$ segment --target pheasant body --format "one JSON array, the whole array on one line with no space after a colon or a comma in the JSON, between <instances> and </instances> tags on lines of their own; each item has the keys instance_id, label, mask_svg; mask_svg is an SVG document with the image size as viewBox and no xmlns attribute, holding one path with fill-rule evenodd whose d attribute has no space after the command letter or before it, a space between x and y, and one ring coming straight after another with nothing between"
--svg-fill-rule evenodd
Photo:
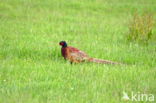
<instances>
[{"instance_id":1,"label":"pheasant body","mask_svg":"<svg viewBox=\"0 0 156 103\"><path fill-rule=\"evenodd\" d=\"M72 64L73 62L76 63L83 62L88 59L89 59L89 56L84 52L79 50L79 49L73 47L67 46L69 47L62 47L61 52L61 53L64 58L65 59L69 60Z\"/></svg>"},{"instance_id":2,"label":"pheasant body","mask_svg":"<svg viewBox=\"0 0 156 103\"><path fill-rule=\"evenodd\" d=\"M86 53L76 48L69 46L66 45L68 44L64 41L60 41L62 42L58 43L62 46L61 51L61 53L65 60L68 60L72 63L88 62L92 62L106 64L121 64L119 63L106 60L98 59L89 57Z\"/></svg>"}]
</instances>

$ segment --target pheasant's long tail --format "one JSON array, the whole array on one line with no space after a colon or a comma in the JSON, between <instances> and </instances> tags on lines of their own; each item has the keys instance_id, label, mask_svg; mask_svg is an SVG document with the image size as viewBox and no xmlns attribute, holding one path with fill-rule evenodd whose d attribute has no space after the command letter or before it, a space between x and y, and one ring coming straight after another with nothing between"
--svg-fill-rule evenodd
<instances>
[{"instance_id":1,"label":"pheasant's long tail","mask_svg":"<svg viewBox=\"0 0 156 103\"><path fill-rule=\"evenodd\" d=\"M99 63L104 64L122 64L122 63L110 61L109 60L105 60L94 58L89 58L88 61L91 62Z\"/></svg>"}]
</instances>

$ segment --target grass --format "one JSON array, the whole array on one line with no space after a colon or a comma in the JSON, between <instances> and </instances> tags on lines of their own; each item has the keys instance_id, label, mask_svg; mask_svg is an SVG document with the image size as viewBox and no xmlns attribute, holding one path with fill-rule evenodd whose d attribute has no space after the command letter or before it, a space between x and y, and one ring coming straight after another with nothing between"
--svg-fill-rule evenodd
<instances>
[{"instance_id":1,"label":"grass","mask_svg":"<svg viewBox=\"0 0 156 103\"><path fill-rule=\"evenodd\" d=\"M156 95L156 57L156 35L156 30L154 26L152 38L147 46L133 43L126 43L126 36L128 32L128 28L127 24L132 16L137 11L142 14L144 11L152 13L154 18L156 17L155 13L156 7L156 1L154 0L108 0L103 1L101 0L96 1L94 0L79 1L63 0L59 1L55 0L26 0L28 1L20 0L1 0L0 5L0 62L0 103L119 103L126 102L121 99L123 95L122 92L124 91L130 95L132 91ZM90 63L85 63L73 65L63 60L60 53L60 46L57 44L62 40L66 40L68 44L78 48L86 52L92 57L121 62L129 64L125 66L121 65L105 65ZM133 102L132 100L127 102Z\"/></svg>"},{"instance_id":2,"label":"grass","mask_svg":"<svg viewBox=\"0 0 156 103\"><path fill-rule=\"evenodd\" d=\"M127 39L130 41L139 41L143 43L146 43L147 44L149 39L151 39L153 26L154 25L154 21L152 15L146 13L146 14L140 16L140 15L135 14L129 25L129 34L127 35Z\"/></svg>"}]
</instances>

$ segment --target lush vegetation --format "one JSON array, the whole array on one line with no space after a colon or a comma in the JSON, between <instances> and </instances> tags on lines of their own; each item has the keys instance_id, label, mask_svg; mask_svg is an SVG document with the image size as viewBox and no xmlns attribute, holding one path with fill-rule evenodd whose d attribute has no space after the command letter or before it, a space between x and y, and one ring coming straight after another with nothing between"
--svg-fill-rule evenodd
<instances>
[{"instance_id":1,"label":"lush vegetation","mask_svg":"<svg viewBox=\"0 0 156 103\"><path fill-rule=\"evenodd\" d=\"M147 45L141 45L137 43L131 43L127 42L127 34L129 33L128 24L135 13L142 14L145 12L151 12L155 20L156 14L156 0L80 0L76 1L68 0L1 0L0 3L0 103L120 103L125 102L122 100L123 92L124 91L129 94L133 91L143 93L152 94L156 95L156 28L154 27L152 32L153 34ZM57 44L62 40L66 40L68 44L78 48L84 51L92 57L116 61L125 63L129 65L106 65L91 63L85 63L73 65L63 60L60 51L60 46Z\"/></svg>"},{"instance_id":2,"label":"lush vegetation","mask_svg":"<svg viewBox=\"0 0 156 103\"><path fill-rule=\"evenodd\" d=\"M146 14L139 16L141 15L135 14L132 20L130 21L129 26L129 32L127 36L127 39L130 41L137 41L139 44L139 42L141 43L148 44L148 42L151 38L153 34L153 30L154 20L151 14Z\"/></svg>"}]
</instances>

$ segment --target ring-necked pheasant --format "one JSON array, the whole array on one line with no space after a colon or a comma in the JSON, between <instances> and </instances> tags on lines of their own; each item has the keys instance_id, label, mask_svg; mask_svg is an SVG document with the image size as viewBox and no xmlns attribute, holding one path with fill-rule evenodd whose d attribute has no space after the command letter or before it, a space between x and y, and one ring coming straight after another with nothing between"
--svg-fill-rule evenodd
<instances>
[{"instance_id":1,"label":"ring-necked pheasant","mask_svg":"<svg viewBox=\"0 0 156 103\"><path fill-rule=\"evenodd\" d=\"M68 44L64 41L62 41L58 44L62 46L61 51L61 53L65 60L68 60L72 63L70 64L74 63L85 62L85 61L88 62L92 62L106 64L121 64L117 62L107 61L109 60L103 60L89 57L86 53L78 49L67 45Z\"/></svg>"}]
</instances>

